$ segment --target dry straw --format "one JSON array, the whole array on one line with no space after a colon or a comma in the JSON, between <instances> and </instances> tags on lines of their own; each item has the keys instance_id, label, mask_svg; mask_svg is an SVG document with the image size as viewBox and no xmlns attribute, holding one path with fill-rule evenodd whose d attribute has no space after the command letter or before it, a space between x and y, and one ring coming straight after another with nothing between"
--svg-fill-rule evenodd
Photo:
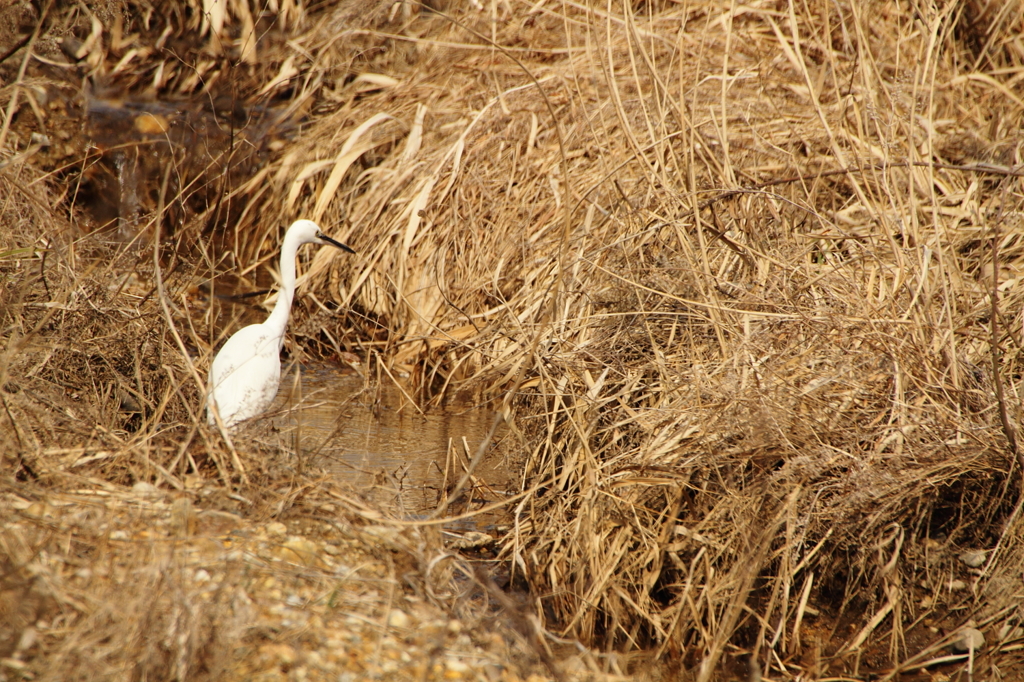
<instances>
[{"instance_id":1,"label":"dry straw","mask_svg":"<svg viewBox=\"0 0 1024 682\"><path fill-rule=\"evenodd\" d=\"M388 329L388 351L436 396L477 395L493 399L519 436L523 482L540 488L517 506L502 557L537 598L537 613L554 632L614 648L653 647L709 678L724 655L753 657L764 671L855 669L866 651L876 669L893 669L912 652L906 634L963 599L943 586L935 566L956 572L955 547L998 544L1000 551L977 584L972 610L1005 607L986 590L1017 555L1016 425L1020 417L1021 243L1016 148L1008 138L1022 115L1010 83L1020 76L1019 12L972 3L911 10L896 3L605 5L542 2L457 12L458 24L426 12L401 35L388 26L359 34L390 49L353 68L394 80L358 79L338 96L338 110L314 123L273 172L278 189L255 199L263 212L275 210L270 198L301 181L305 186L277 221L312 210L341 220L338 233L366 254L361 261L320 254L310 269L310 288ZM341 148L372 120L376 145L337 182ZM570 210L571 232L563 244L562 211Z\"/></svg>"},{"instance_id":2,"label":"dry straw","mask_svg":"<svg viewBox=\"0 0 1024 682\"><path fill-rule=\"evenodd\" d=\"M612 650L647 648L707 681L731 658L771 676L886 673L921 665L967 617L992 627L1016 617L1019 604L1021 356L1024 260L1018 144L1023 17L1016 6L970 2L931 6L885 2L585 4L541 1L459 6L446 13L414 5L379 6L361 17L344 3L309 14L262 81L272 89L290 85L285 146L202 217L213 221L231 205L228 235L242 264L271 254L275 230L299 216L317 216L330 233L360 251L357 260L322 251L306 267L305 289L346 311L325 333L338 340L351 325L391 370L408 371L424 398L487 400L512 428L506 454L528 493L514 500L501 555L515 583L527 586L546 630ZM131 389L166 410L197 409L178 353L163 360L167 382L148 387L144 371ZM955 558L963 548L993 549L981 571L972 574ZM225 481L240 474L228 453L208 446ZM969 593L949 588L953 579L973 581Z\"/></svg>"}]
</instances>

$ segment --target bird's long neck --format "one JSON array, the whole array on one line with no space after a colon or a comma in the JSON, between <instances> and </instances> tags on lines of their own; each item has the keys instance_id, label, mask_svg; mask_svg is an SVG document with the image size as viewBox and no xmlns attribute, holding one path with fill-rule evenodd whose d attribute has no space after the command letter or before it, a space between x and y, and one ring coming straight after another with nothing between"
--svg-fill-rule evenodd
<instances>
[{"instance_id":1,"label":"bird's long neck","mask_svg":"<svg viewBox=\"0 0 1024 682\"><path fill-rule=\"evenodd\" d=\"M277 337L279 349L283 344L284 333L289 319L296 279L296 256L299 245L296 236L292 234L286 234L282 247L280 265L281 286L275 306L264 324L269 331Z\"/></svg>"}]
</instances>

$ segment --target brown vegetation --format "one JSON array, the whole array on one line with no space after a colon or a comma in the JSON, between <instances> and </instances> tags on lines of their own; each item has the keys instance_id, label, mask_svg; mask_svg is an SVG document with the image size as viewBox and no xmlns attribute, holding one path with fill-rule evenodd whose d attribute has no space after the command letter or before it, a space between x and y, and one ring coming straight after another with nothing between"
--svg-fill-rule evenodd
<instances>
[{"instance_id":1,"label":"brown vegetation","mask_svg":"<svg viewBox=\"0 0 1024 682\"><path fill-rule=\"evenodd\" d=\"M45 57L63 34L76 33L93 81L125 98L174 92L188 102L162 114L151 105L132 119L164 117L155 129L137 123L136 145L181 160L198 123L229 132L200 148L204 164L171 174L172 164L139 162L152 189L125 214L124 184L116 189L119 221L160 226L167 248L153 268L152 249L124 249L100 266L85 253L97 240L71 237L84 221L75 185L110 187L43 150L52 175L41 177L29 155L0 169L8 200L2 208L4 439L19 460L4 485L78 486L58 460L74 446L97 455L85 465L89 485L173 484L199 471L242 493L275 480L274 458L226 444L198 424L202 376L218 334L212 317L188 309L199 280L274 255L279 231L297 216L313 218L360 253L356 259L321 251L308 264L305 290L325 305L298 330L327 348L355 350L411 377L424 403L469 398L492 405L511 427L502 449L523 482L500 553L514 584L528 587L545 630L609 650L649 649L703 681L741 657L770 677L896 674L936 658L971 619L989 638L978 666L1011 665L1021 591L1020 447L1024 306L1024 228L1019 174L1023 13L1012 3L813 2L580 4L507 2L439 8L415 5L281 4L271 14L230 2L223 29L204 29L196 6L182 4L167 25L143 22L144 7L131 3L92 10L104 32L88 48L90 16L68 9L33 41ZM71 92L45 73L11 67L25 47L4 63L5 154L25 149L42 121L26 104L37 86ZM203 29L206 42L137 54L129 69L111 68L138 45L169 44ZM122 151L101 149L78 167L114 168ZM970 570L956 557L965 549L991 549L981 567ZM92 110L70 94L66 110Z\"/></svg>"}]
</instances>

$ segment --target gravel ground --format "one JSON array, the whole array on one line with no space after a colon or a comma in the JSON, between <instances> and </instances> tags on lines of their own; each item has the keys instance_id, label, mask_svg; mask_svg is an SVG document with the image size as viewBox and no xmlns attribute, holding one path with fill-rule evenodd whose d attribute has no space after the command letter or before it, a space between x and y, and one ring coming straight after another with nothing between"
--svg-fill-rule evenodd
<instances>
[{"instance_id":1,"label":"gravel ground","mask_svg":"<svg viewBox=\"0 0 1024 682\"><path fill-rule=\"evenodd\" d=\"M384 520L371 524L343 502L324 502L296 505L275 519L257 523L225 508L246 503L215 489L170 493L142 483L127 491L104 484L72 493L5 494L0 500L4 547L11 563L21 564L0 590L0 622L7 622L0 632L0 680L95 678L84 671L106 672L110 679L138 677L140 672L154 679L279 680L349 682L359 680L480 680L485 682L602 679L618 677L592 672L594 658L581 649L551 653L548 666L513 628L508 610L495 608L454 566L428 529L390 525Z\"/></svg>"}]
</instances>

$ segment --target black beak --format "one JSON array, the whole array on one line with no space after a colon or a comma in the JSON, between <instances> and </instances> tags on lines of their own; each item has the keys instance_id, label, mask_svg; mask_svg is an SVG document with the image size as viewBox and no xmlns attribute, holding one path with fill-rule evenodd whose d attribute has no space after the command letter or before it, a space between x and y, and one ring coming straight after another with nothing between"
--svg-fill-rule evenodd
<instances>
[{"instance_id":1,"label":"black beak","mask_svg":"<svg viewBox=\"0 0 1024 682\"><path fill-rule=\"evenodd\" d=\"M317 237L325 242L330 244L352 254L356 253L352 248L327 236L321 232L317 232Z\"/></svg>"}]
</instances>

